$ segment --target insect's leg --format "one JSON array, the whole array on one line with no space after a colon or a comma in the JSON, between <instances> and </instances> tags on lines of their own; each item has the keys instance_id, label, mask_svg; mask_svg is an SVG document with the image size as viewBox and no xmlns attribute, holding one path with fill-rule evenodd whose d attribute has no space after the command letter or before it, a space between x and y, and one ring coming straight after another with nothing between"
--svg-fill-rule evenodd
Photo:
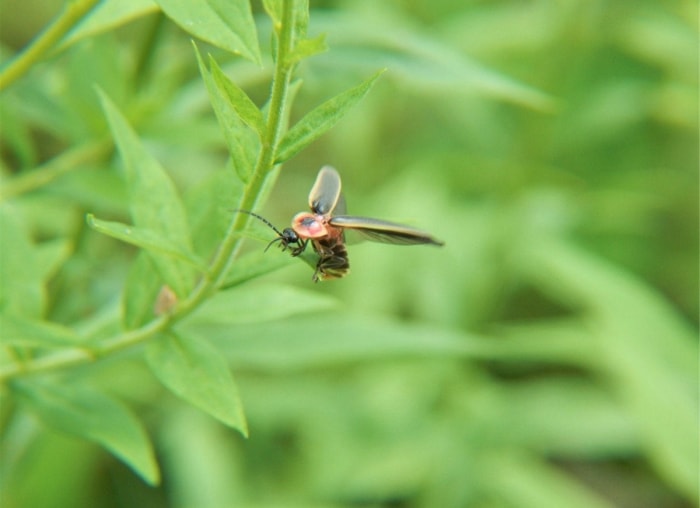
<instances>
[{"instance_id":1,"label":"insect's leg","mask_svg":"<svg viewBox=\"0 0 700 508\"><path fill-rule=\"evenodd\" d=\"M291 253L293 257L299 256L306 248L309 240L307 239L305 240L300 240L298 245L297 246L293 248Z\"/></svg>"},{"instance_id":2,"label":"insect's leg","mask_svg":"<svg viewBox=\"0 0 700 508\"><path fill-rule=\"evenodd\" d=\"M287 245L282 237L278 237L269 242L264 251L265 253L275 242L280 242L282 248L284 251L287 247Z\"/></svg>"},{"instance_id":3,"label":"insect's leg","mask_svg":"<svg viewBox=\"0 0 700 508\"><path fill-rule=\"evenodd\" d=\"M319 247L319 259L312 279L316 282L321 279L341 278L346 275L349 270L349 260L344 244L336 244L330 247L323 245Z\"/></svg>"},{"instance_id":4,"label":"insect's leg","mask_svg":"<svg viewBox=\"0 0 700 508\"><path fill-rule=\"evenodd\" d=\"M322 268L321 267L322 263L322 259L319 259L315 268L315 270L312 276L312 280L315 284L316 283L320 281L323 274Z\"/></svg>"},{"instance_id":5,"label":"insect's leg","mask_svg":"<svg viewBox=\"0 0 700 508\"><path fill-rule=\"evenodd\" d=\"M345 270L349 269L349 261L347 256L339 255L323 259L319 261L321 271L328 270L330 271Z\"/></svg>"}]
</instances>

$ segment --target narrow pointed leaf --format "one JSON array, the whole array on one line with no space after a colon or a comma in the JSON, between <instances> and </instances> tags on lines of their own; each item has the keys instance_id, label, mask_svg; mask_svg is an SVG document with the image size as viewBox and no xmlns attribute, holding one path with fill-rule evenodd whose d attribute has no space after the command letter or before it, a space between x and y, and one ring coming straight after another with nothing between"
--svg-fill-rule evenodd
<instances>
[{"instance_id":1,"label":"narrow pointed leaf","mask_svg":"<svg viewBox=\"0 0 700 508\"><path fill-rule=\"evenodd\" d=\"M159 292L164 283L156 270L152 258L143 250L130 265L122 298L122 322L126 329L134 329L153 319L155 315L155 304Z\"/></svg>"},{"instance_id":2,"label":"narrow pointed leaf","mask_svg":"<svg viewBox=\"0 0 700 508\"><path fill-rule=\"evenodd\" d=\"M205 82L212 106L225 137L231 157L231 162L239 178L244 182L248 181L252 173L260 142L259 136L244 123L231 102L216 84L211 74L207 69L195 44L194 48L199 66L200 72Z\"/></svg>"},{"instance_id":3,"label":"narrow pointed leaf","mask_svg":"<svg viewBox=\"0 0 700 508\"><path fill-rule=\"evenodd\" d=\"M326 43L326 34L322 34L312 39L300 39L297 44L289 55L288 58L288 64L292 65L306 58L324 52L328 50L328 46Z\"/></svg>"},{"instance_id":4,"label":"narrow pointed leaf","mask_svg":"<svg viewBox=\"0 0 700 508\"><path fill-rule=\"evenodd\" d=\"M433 34L423 34L400 23L390 22L379 15L374 20L363 11L351 14L347 11L340 13L329 11L324 12L316 11L314 18L315 29L333 36L331 42L339 51L321 67L326 73L338 68L359 66L366 69L367 54L381 54L383 64L392 69L392 79L403 87L413 88L424 94L438 96L447 96L456 99L463 94L479 94L547 112L555 112L560 106L556 98L508 75L485 66L467 56L452 45L441 42Z\"/></svg>"},{"instance_id":5,"label":"narrow pointed leaf","mask_svg":"<svg viewBox=\"0 0 700 508\"><path fill-rule=\"evenodd\" d=\"M126 120L105 94L101 92L100 96L110 127L123 160L128 183L131 213L136 226L152 231L167 238L185 252L191 252L190 231L182 202L174 185L170 178L158 162L144 147ZM153 253L154 262L165 281L178 295L183 296L188 293L192 286L194 278L194 272L189 264L167 255Z\"/></svg>"},{"instance_id":6,"label":"narrow pointed leaf","mask_svg":"<svg viewBox=\"0 0 700 508\"><path fill-rule=\"evenodd\" d=\"M309 0L295 0L292 6L293 12L293 38L294 46L296 46L298 42L306 37L309 21Z\"/></svg>"},{"instance_id":7,"label":"narrow pointed leaf","mask_svg":"<svg viewBox=\"0 0 700 508\"><path fill-rule=\"evenodd\" d=\"M236 324L259 322L266 322L287 317L298 314L332 309L338 303L335 299L317 292L276 284L239 287L217 293L187 318L187 325L196 324L203 327L216 324L222 324L229 327Z\"/></svg>"},{"instance_id":8,"label":"narrow pointed leaf","mask_svg":"<svg viewBox=\"0 0 700 508\"><path fill-rule=\"evenodd\" d=\"M286 133L277 150L276 163L281 163L291 158L331 128L354 106L366 95L383 71L383 69L367 80L357 86L342 93L320 105L305 116Z\"/></svg>"},{"instance_id":9,"label":"narrow pointed leaf","mask_svg":"<svg viewBox=\"0 0 700 508\"><path fill-rule=\"evenodd\" d=\"M271 19L276 30L281 23L283 3L278 0L263 0L263 5L264 9L268 15Z\"/></svg>"},{"instance_id":10,"label":"narrow pointed leaf","mask_svg":"<svg viewBox=\"0 0 700 508\"><path fill-rule=\"evenodd\" d=\"M15 383L13 387L19 398L47 425L56 429L100 444L130 467L149 484L156 485L161 481L153 449L147 434L141 422L121 403L101 392L82 386L31 382L33 383Z\"/></svg>"},{"instance_id":11,"label":"narrow pointed leaf","mask_svg":"<svg viewBox=\"0 0 700 508\"><path fill-rule=\"evenodd\" d=\"M260 138L264 135L265 125L262 113L245 92L225 75L215 60L210 56L210 62L211 74L218 89L222 96L226 98L239 116L245 123L257 133Z\"/></svg>"},{"instance_id":12,"label":"narrow pointed leaf","mask_svg":"<svg viewBox=\"0 0 700 508\"><path fill-rule=\"evenodd\" d=\"M685 321L669 303L634 277L574 246L559 242L539 242L532 249L532 257L526 251L521 258L532 277L563 301L576 302L590 314L590 322L595 323L598 351L602 358L597 363L601 369L614 365L614 371L604 373L616 382L619 398L637 418L651 462L666 479L680 491L691 495L695 494L698 472L697 392L698 380L697 360L698 352L697 341L691 325ZM635 361L629 361L632 350Z\"/></svg>"},{"instance_id":13,"label":"narrow pointed leaf","mask_svg":"<svg viewBox=\"0 0 700 508\"><path fill-rule=\"evenodd\" d=\"M193 340L189 338L169 335L152 342L147 351L147 359L150 369L163 384L175 394L229 426L238 430L246 437L248 433L247 424L237 387L227 364L222 355L210 344L204 340Z\"/></svg>"},{"instance_id":14,"label":"narrow pointed leaf","mask_svg":"<svg viewBox=\"0 0 700 508\"><path fill-rule=\"evenodd\" d=\"M255 63L260 63L261 59L257 39L257 32L248 0L230 0L226 2L215 0L155 0L169 18L187 32L200 39L218 47L237 54Z\"/></svg>"},{"instance_id":15,"label":"narrow pointed leaf","mask_svg":"<svg viewBox=\"0 0 700 508\"><path fill-rule=\"evenodd\" d=\"M109 236L144 249L176 258L186 262L201 271L205 269L205 263L193 253L185 250L165 237L151 230L113 221L105 221L95 218L92 214L88 214L87 219L88 225L94 230Z\"/></svg>"},{"instance_id":16,"label":"narrow pointed leaf","mask_svg":"<svg viewBox=\"0 0 700 508\"><path fill-rule=\"evenodd\" d=\"M293 369L326 368L332 365L360 363L379 359L412 356L417 358L444 357L458 358L465 357L479 357L482 350L490 347L490 340L484 337L415 325L408 326L392 321L359 314L351 314L337 311L295 316L288 319L236 325L234 334L230 325L224 324L204 326L198 322L196 327L187 323L187 332L194 337L206 337L217 344L233 364L255 369Z\"/></svg>"},{"instance_id":17,"label":"narrow pointed leaf","mask_svg":"<svg viewBox=\"0 0 700 508\"><path fill-rule=\"evenodd\" d=\"M41 243L37 246L36 254L37 256L37 261L41 270L41 275L43 279L48 279L55 275L56 273L68 259L73 251L73 241L65 238L59 238Z\"/></svg>"},{"instance_id":18,"label":"narrow pointed leaf","mask_svg":"<svg viewBox=\"0 0 700 508\"><path fill-rule=\"evenodd\" d=\"M3 245L12 247L0 248L0 306L5 310L11 310L16 314L34 318L39 318L43 313L46 298L39 258L28 231L17 213L11 208L3 205L0 209L0 235Z\"/></svg>"},{"instance_id":19,"label":"narrow pointed leaf","mask_svg":"<svg viewBox=\"0 0 700 508\"><path fill-rule=\"evenodd\" d=\"M255 63L261 64L261 58L257 35L257 31L249 0L207 0L207 3L211 8L238 38L245 49L245 53L249 53L255 59L251 58Z\"/></svg>"}]
</instances>

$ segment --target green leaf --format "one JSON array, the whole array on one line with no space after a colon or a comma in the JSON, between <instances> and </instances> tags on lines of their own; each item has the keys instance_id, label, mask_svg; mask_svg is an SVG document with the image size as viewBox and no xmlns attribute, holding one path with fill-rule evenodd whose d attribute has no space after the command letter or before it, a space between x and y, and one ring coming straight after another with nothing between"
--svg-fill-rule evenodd
<instances>
[{"instance_id":1,"label":"green leaf","mask_svg":"<svg viewBox=\"0 0 700 508\"><path fill-rule=\"evenodd\" d=\"M591 336L581 319L560 319L542 320L530 322L495 326L493 330L498 335L498 339L491 342L491 350L486 352L489 360L519 364L526 362L532 362L538 364L549 363L553 365L572 365L578 368L589 368L595 366L599 359L596 351L590 348Z\"/></svg>"},{"instance_id":2,"label":"green leaf","mask_svg":"<svg viewBox=\"0 0 700 508\"><path fill-rule=\"evenodd\" d=\"M510 442L518 442L528 449L534 449L548 456L562 456L595 459L602 456L634 454L639 449L640 441L639 428L635 420L610 391L608 387L600 383L591 383L588 377L575 377L565 375L551 376L544 380L522 380L517 383L507 383L498 390L502 409L497 420L501 423L492 431L509 436ZM555 412L542 408L558 408ZM514 420L519 421L517 426L511 425Z\"/></svg>"},{"instance_id":3,"label":"green leaf","mask_svg":"<svg viewBox=\"0 0 700 508\"><path fill-rule=\"evenodd\" d=\"M483 347L488 347L489 340L477 336L458 333L448 330L412 325L408 326L375 317L348 314L335 311L295 317L289 319L237 325L234 331L224 315L216 322L182 323L190 337L205 337L213 341L235 364L254 369L295 369L325 367L332 365L398 357L450 357L455 358L478 357ZM260 308L269 304L263 300L256 302Z\"/></svg>"},{"instance_id":4,"label":"green leaf","mask_svg":"<svg viewBox=\"0 0 700 508\"><path fill-rule=\"evenodd\" d=\"M2 118L2 126L3 142L6 146L7 158L12 157L16 160L16 168L29 168L38 165L39 156L29 127L16 109L16 104L12 101L5 100L0 102L0 118ZM3 186L0 190L0 202L4 201L13 192L8 192L8 182L4 181Z\"/></svg>"},{"instance_id":5,"label":"green leaf","mask_svg":"<svg viewBox=\"0 0 700 508\"><path fill-rule=\"evenodd\" d=\"M227 24L231 31L239 37L245 48L254 58L248 58L256 63L261 64L261 58L257 35L257 31L255 21L253 17L249 0L207 0L207 2L214 12Z\"/></svg>"},{"instance_id":6,"label":"green leaf","mask_svg":"<svg viewBox=\"0 0 700 508\"><path fill-rule=\"evenodd\" d=\"M257 32L248 0L180 0L156 0L165 14L184 30L196 37L228 51L238 54L255 63L260 64L261 60L260 52L257 40Z\"/></svg>"},{"instance_id":7,"label":"green leaf","mask_svg":"<svg viewBox=\"0 0 700 508\"><path fill-rule=\"evenodd\" d=\"M381 70L367 80L353 88L342 93L320 105L306 115L286 133L277 149L276 164L282 163L295 155L332 127L354 106L364 97L384 70Z\"/></svg>"},{"instance_id":8,"label":"green leaf","mask_svg":"<svg viewBox=\"0 0 700 508\"><path fill-rule=\"evenodd\" d=\"M241 471L241 461L239 451L241 447L248 448L247 443L242 445L230 432L217 421L200 412L194 412L185 407L168 412L167 432L162 432L159 437L159 445L168 452L163 454L163 467L168 473L168 498L178 501L170 504L175 508L207 508L244 507L248 503Z\"/></svg>"},{"instance_id":9,"label":"green leaf","mask_svg":"<svg viewBox=\"0 0 700 508\"><path fill-rule=\"evenodd\" d=\"M293 45L296 46L298 42L306 37L309 21L309 4L308 0L295 0L292 4L293 26Z\"/></svg>"},{"instance_id":10,"label":"green leaf","mask_svg":"<svg viewBox=\"0 0 700 508\"><path fill-rule=\"evenodd\" d=\"M101 392L82 386L58 384L54 381L50 383L33 382L13 383L13 389L21 400L47 425L56 429L100 444L129 466L150 485L158 485L160 476L153 449L147 434L139 420L121 403Z\"/></svg>"},{"instance_id":11,"label":"green leaf","mask_svg":"<svg viewBox=\"0 0 700 508\"><path fill-rule=\"evenodd\" d=\"M288 99L285 105L282 116L283 120L282 124L285 131L288 129L291 115L294 103L303 83L301 79L296 79L291 82L289 88Z\"/></svg>"},{"instance_id":12,"label":"green leaf","mask_svg":"<svg viewBox=\"0 0 700 508\"><path fill-rule=\"evenodd\" d=\"M4 312L0 317L0 342L4 344L22 345L32 347L45 347L50 348L70 346L74 346L79 343L80 339L74 331L67 327L54 323L43 321L36 321L17 316Z\"/></svg>"},{"instance_id":13,"label":"green leaf","mask_svg":"<svg viewBox=\"0 0 700 508\"><path fill-rule=\"evenodd\" d=\"M218 89L221 95L226 98L239 116L245 123L257 133L260 139L264 136L265 128L265 124L262 113L245 92L226 76L212 56L210 55L209 61L210 61L211 74Z\"/></svg>"},{"instance_id":14,"label":"green leaf","mask_svg":"<svg viewBox=\"0 0 700 508\"><path fill-rule=\"evenodd\" d=\"M152 258L143 250L138 255L129 268L122 299L122 307L123 311L122 320L126 329L134 329L153 319L155 306L159 291L163 285L163 281L155 268Z\"/></svg>"},{"instance_id":15,"label":"green leaf","mask_svg":"<svg viewBox=\"0 0 700 508\"><path fill-rule=\"evenodd\" d=\"M570 245L560 242L537 241L528 250L522 249L521 258L529 275L558 299L582 308L591 323L598 360L595 365L615 383L618 397L636 418L651 461L672 485L689 495L694 495L698 470L696 451L698 446L697 417L697 341L692 329L665 300L629 274Z\"/></svg>"},{"instance_id":16,"label":"green leaf","mask_svg":"<svg viewBox=\"0 0 700 508\"><path fill-rule=\"evenodd\" d=\"M420 33L415 28L406 26L400 22L394 22L382 15L373 16L361 11L351 14L347 10L340 14L330 11L323 12L317 11L314 16L314 28L328 33L335 51L326 60L321 71L336 72L340 69L367 69L379 64L390 68L392 78L403 87L409 87L430 95L441 96L461 96L474 93L548 112L555 110L558 104L555 98L504 73L493 70L470 58L461 51L433 35Z\"/></svg>"},{"instance_id":17,"label":"green leaf","mask_svg":"<svg viewBox=\"0 0 700 508\"><path fill-rule=\"evenodd\" d=\"M39 264L41 260L21 219L17 210L7 205L0 207L0 238L5 247L0 249L0 306L5 310L11 310L14 314L34 318L42 317L46 298L43 280L44 268Z\"/></svg>"},{"instance_id":18,"label":"green leaf","mask_svg":"<svg viewBox=\"0 0 700 508\"><path fill-rule=\"evenodd\" d=\"M241 181L247 182L252 172L260 145L260 138L242 120L229 99L215 82L211 74L206 68L199 52L195 44L195 51L199 65L200 72L205 82L212 106L225 137L231 157L231 162Z\"/></svg>"},{"instance_id":19,"label":"green leaf","mask_svg":"<svg viewBox=\"0 0 700 508\"><path fill-rule=\"evenodd\" d=\"M263 0L263 5L264 9L268 15L271 19L276 30L278 30L280 25L281 25L283 12L282 13L283 6L283 2L276 0Z\"/></svg>"},{"instance_id":20,"label":"green leaf","mask_svg":"<svg viewBox=\"0 0 700 508\"><path fill-rule=\"evenodd\" d=\"M237 387L226 362L218 351L205 340L194 340L190 338L168 335L160 338L149 345L146 356L150 369L165 386L178 396L229 426L238 430L247 438L248 432L247 425Z\"/></svg>"},{"instance_id":21,"label":"green leaf","mask_svg":"<svg viewBox=\"0 0 700 508\"><path fill-rule=\"evenodd\" d=\"M326 43L326 34L322 34L312 39L300 39L288 56L287 61L288 65L292 65L304 59L328 50L328 46Z\"/></svg>"},{"instance_id":22,"label":"green leaf","mask_svg":"<svg viewBox=\"0 0 700 508\"><path fill-rule=\"evenodd\" d=\"M219 292L186 318L188 325L206 326L218 324L223 324L229 327L235 324L261 322L267 322L297 314L332 309L336 304L336 300L328 296L320 294L314 291L302 290L294 287L278 285L255 285L251 286L239 287Z\"/></svg>"},{"instance_id":23,"label":"green leaf","mask_svg":"<svg viewBox=\"0 0 700 508\"><path fill-rule=\"evenodd\" d=\"M225 281L222 285L222 289L228 288L242 284L242 283L290 265L297 262L294 258L286 253L263 252L261 248L261 250L244 255L237 259L227 274Z\"/></svg>"},{"instance_id":24,"label":"green leaf","mask_svg":"<svg viewBox=\"0 0 700 508\"><path fill-rule=\"evenodd\" d=\"M190 232L183 205L173 183L156 159L152 157L142 144L123 116L104 93L100 92L101 101L117 145L123 159L129 189L131 213L136 227L152 231L167 238L183 252L191 252ZM174 258L170 255L152 253L154 261L165 282L180 296L186 295L192 287L194 279L194 272L189 263Z\"/></svg>"},{"instance_id":25,"label":"green leaf","mask_svg":"<svg viewBox=\"0 0 700 508\"><path fill-rule=\"evenodd\" d=\"M105 221L95 218L92 214L88 214L86 219L89 226L96 231L106 235L153 252L164 254L179 259L188 263L201 271L205 271L205 263L193 253L185 250L165 237L155 232L148 229L113 221Z\"/></svg>"},{"instance_id":26,"label":"green leaf","mask_svg":"<svg viewBox=\"0 0 700 508\"><path fill-rule=\"evenodd\" d=\"M613 504L564 472L544 461L522 452L502 450L484 455L481 459L481 473L485 487L507 503L506 506L517 506L523 508L557 508L563 506L574 508L614 508Z\"/></svg>"},{"instance_id":27,"label":"green leaf","mask_svg":"<svg viewBox=\"0 0 700 508\"><path fill-rule=\"evenodd\" d=\"M41 243L37 245L36 253L39 265L41 268L41 275L44 280L48 279L55 275L60 268L69 258L73 250L73 244L70 240L63 238L58 238Z\"/></svg>"},{"instance_id":28,"label":"green leaf","mask_svg":"<svg viewBox=\"0 0 700 508\"><path fill-rule=\"evenodd\" d=\"M160 10L153 0L103 0L65 36L60 46L64 48L82 39L106 32L149 14Z\"/></svg>"},{"instance_id":29,"label":"green leaf","mask_svg":"<svg viewBox=\"0 0 700 508\"><path fill-rule=\"evenodd\" d=\"M202 257L209 258L219 244L226 233L233 218L234 212L239 203L243 188L240 181L230 169L212 172L203 180L189 189L185 196L185 201L193 232L193 242L197 253Z\"/></svg>"}]
</instances>

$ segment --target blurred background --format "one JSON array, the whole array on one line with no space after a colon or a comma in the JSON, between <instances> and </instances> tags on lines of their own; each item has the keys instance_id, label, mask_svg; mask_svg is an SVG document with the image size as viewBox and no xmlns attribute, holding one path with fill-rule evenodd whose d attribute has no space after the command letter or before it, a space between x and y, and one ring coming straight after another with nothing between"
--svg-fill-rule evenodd
<instances>
[{"instance_id":1,"label":"blurred background","mask_svg":"<svg viewBox=\"0 0 700 508\"><path fill-rule=\"evenodd\" d=\"M299 262L250 283L295 285L334 298L334 308L274 322L244 324L214 339L227 352L249 419L249 440L162 391L135 353L87 371L92 383L109 387L145 418L163 471L163 486L150 489L122 463L96 446L49 431L29 417L14 423L4 446L14 454L2 468L9 507L120 506L590 507L681 508L697 505L698 453L698 4L690 0L588 1L361 0L311 2L310 35L326 32L330 51L302 63L296 75L302 80L292 119L384 67L388 69L367 97L342 122L286 165L262 213L280 228L305 207L318 168L329 163L341 172L349 213L408 223L429 231L447 243L443 248L358 243L349 247L351 272L345 279L313 285L309 266ZM97 83L119 104L186 196L226 164L227 153L186 33L153 10L111 31L81 40L42 63L1 98L3 121L3 177L40 164L70 147L106 132L93 87ZM68 241L69 253L49 284L49 319L68 324L95 315L118 299L135 250L85 229L85 212L128 221L124 184L115 170L93 171L104 165L72 172L16 199L39 241ZM2 0L0 26L4 57L24 44L59 11L61 2ZM259 104L269 92L270 60L261 68L202 44ZM254 1L263 48L268 48L270 25ZM250 241L251 252L264 246Z\"/></svg>"}]
</instances>

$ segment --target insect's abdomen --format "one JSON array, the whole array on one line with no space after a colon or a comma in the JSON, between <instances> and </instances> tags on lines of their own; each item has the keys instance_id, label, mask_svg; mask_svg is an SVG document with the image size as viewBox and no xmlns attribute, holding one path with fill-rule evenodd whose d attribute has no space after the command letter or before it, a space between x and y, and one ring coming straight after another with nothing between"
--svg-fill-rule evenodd
<instances>
[{"instance_id":1,"label":"insect's abdomen","mask_svg":"<svg viewBox=\"0 0 700 508\"><path fill-rule=\"evenodd\" d=\"M319 257L315 272L313 277L314 281L340 278L346 275L349 271L349 261L347 251L342 236L338 237L327 237L313 241L313 246Z\"/></svg>"}]
</instances>

